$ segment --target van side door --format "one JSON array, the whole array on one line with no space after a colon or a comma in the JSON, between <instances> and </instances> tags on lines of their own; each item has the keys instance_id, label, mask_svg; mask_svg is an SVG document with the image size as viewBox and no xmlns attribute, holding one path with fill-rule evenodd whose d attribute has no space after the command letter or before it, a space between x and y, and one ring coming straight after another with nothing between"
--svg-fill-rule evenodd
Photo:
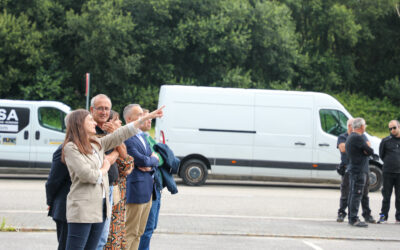
<instances>
[{"instance_id":1,"label":"van side door","mask_svg":"<svg viewBox=\"0 0 400 250\"><path fill-rule=\"evenodd\" d=\"M337 147L337 139L339 135L347 131L347 122L348 118L342 111L334 109L326 108L318 108L318 118L319 122L317 127L316 132L315 159L315 163L316 167L313 170L313 177L327 179L336 179L340 177L336 171L336 167L340 162L340 153Z\"/></svg>"},{"instance_id":2,"label":"van side door","mask_svg":"<svg viewBox=\"0 0 400 250\"><path fill-rule=\"evenodd\" d=\"M63 143L65 136L66 127L64 121L66 114L65 112L55 107L49 106L39 106L37 109L37 115L33 118L36 119L35 125L33 128L32 147L32 151L33 159L36 168L51 168L52 155L59 145Z\"/></svg>"},{"instance_id":3,"label":"van side door","mask_svg":"<svg viewBox=\"0 0 400 250\"><path fill-rule=\"evenodd\" d=\"M311 178L311 173L313 153L312 143L313 141L313 100L312 96L299 95L293 94L257 93L255 101L255 127L256 133L255 137L253 163L253 175L277 177L300 178Z\"/></svg>"}]
</instances>

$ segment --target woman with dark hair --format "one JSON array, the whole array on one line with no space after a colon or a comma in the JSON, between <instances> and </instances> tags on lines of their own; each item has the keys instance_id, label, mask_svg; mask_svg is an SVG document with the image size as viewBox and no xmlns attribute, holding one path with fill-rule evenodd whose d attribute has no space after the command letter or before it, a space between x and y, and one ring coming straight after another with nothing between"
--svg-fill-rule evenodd
<instances>
[{"instance_id":1,"label":"woman with dark hair","mask_svg":"<svg viewBox=\"0 0 400 250\"><path fill-rule=\"evenodd\" d=\"M101 138L95 137L96 131L95 129L96 123L91 115L88 111L81 109L71 112L68 119L67 130L62 152L62 161L66 163L70 174L72 184L67 199L67 212L68 230L67 245L66 249L74 250L83 249L96 249L100 237L104 226L104 221L106 217L110 217L111 209L108 200L108 177L107 172L110 167L110 162L104 156L104 152L121 144L127 139L133 136L139 132L138 128L147 120L162 116L163 107L136 121L128 124L118 129L113 133Z\"/></svg>"}]
</instances>

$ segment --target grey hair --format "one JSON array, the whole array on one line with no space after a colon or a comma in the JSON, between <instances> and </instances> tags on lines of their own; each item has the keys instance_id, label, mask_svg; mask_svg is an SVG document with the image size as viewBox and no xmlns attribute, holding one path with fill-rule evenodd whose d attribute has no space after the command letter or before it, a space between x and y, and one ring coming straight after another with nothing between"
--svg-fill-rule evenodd
<instances>
[{"instance_id":1,"label":"grey hair","mask_svg":"<svg viewBox=\"0 0 400 250\"><path fill-rule=\"evenodd\" d=\"M355 118L352 124L353 129L358 129L362 127L364 125L365 127L365 123L366 124L364 119L362 118Z\"/></svg>"},{"instance_id":2,"label":"grey hair","mask_svg":"<svg viewBox=\"0 0 400 250\"><path fill-rule=\"evenodd\" d=\"M93 97L92 98L90 104L91 107L94 107L94 104L97 98L107 98L110 102L112 108L112 104L111 100L107 95L103 94L99 94Z\"/></svg>"},{"instance_id":3,"label":"grey hair","mask_svg":"<svg viewBox=\"0 0 400 250\"><path fill-rule=\"evenodd\" d=\"M348 125L352 126L352 124L354 120L355 119L351 118L347 120L347 126L350 126Z\"/></svg>"},{"instance_id":4,"label":"grey hair","mask_svg":"<svg viewBox=\"0 0 400 250\"><path fill-rule=\"evenodd\" d=\"M123 111L123 115L125 122L127 122L127 118L131 115L132 111L133 108L136 107L140 107L140 105L138 104L130 104L126 106Z\"/></svg>"}]
</instances>

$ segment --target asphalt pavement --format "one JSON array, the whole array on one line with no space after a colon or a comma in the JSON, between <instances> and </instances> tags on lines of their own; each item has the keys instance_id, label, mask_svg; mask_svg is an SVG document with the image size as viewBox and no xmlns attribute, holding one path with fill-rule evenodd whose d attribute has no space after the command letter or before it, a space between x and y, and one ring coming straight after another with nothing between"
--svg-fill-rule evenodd
<instances>
[{"instance_id":1,"label":"asphalt pavement","mask_svg":"<svg viewBox=\"0 0 400 250\"><path fill-rule=\"evenodd\" d=\"M179 193L175 196L163 191L161 210L158 227L152 240L152 249L172 249L177 250L192 249L339 249L400 249L400 224L394 224L394 202L392 201L390 224L370 224L368 228L355 228L345 223L336 223L336 216L339 194L338 187L333 185L319 186L303 184L263 183L257 182L245 183L211 182L201 187L190 187L178 184ZM7 225L17 228L20 232L0 232L0 249L56 249L57 245L54 222L47 215L44 191L44 180L0 180L0 201L0 218L5 219ZM371 208L375 217L379 212L381 197L380 192L370 193Z\"/></svg>"}]
</instances>

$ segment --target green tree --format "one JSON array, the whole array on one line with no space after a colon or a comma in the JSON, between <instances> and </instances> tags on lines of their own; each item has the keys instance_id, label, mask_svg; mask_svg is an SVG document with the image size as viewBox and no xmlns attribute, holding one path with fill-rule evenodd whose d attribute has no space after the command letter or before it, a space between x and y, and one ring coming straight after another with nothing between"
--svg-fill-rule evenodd
<instances>
[{"instance_id":1,"label":"green tree","mask_svg":"<svg viewBox=\"0 0 400 250\"><path fill-rule=\"evenodd\" d=\"M32 77L36 72L37 66L43 62L45 55L45 50L42 41L42 34L36 29L36 25L31 23L28 19L26 15L23 14L18 17L8 13L5 9L0 15L0 40L3 41L0 50L0 84L1 82L0 95L3 98L8 98L13 97L22 98L20 91L22 87L30 84Z\"/></svg>"},{"instance_id":2,"label":"green tree","mask_svg":"<svg viewBox=\"0 0 400 250\"><path fill-rule=\"evenodd\" d=\"M135 26L129 13L123 13L121 6L123 1L118 0L112 1L105 0L103 1L89 1L83 7L80 14L72 10L68 11L66 16L67 26L66 37L73 37L71 47L73 55L71 58L70 70L72 73L72 86L79 99L84 100L83 96L85 87L83 78L86 72L91 72L91 94L104 93L110 96L115 103L132 103L132 97L125 97L124 93L130 92L134 85L133 76L138 73L137 69L140 64L141 55L137 53L135 42L130 35Z\"/></svg>"}]
</instances>

